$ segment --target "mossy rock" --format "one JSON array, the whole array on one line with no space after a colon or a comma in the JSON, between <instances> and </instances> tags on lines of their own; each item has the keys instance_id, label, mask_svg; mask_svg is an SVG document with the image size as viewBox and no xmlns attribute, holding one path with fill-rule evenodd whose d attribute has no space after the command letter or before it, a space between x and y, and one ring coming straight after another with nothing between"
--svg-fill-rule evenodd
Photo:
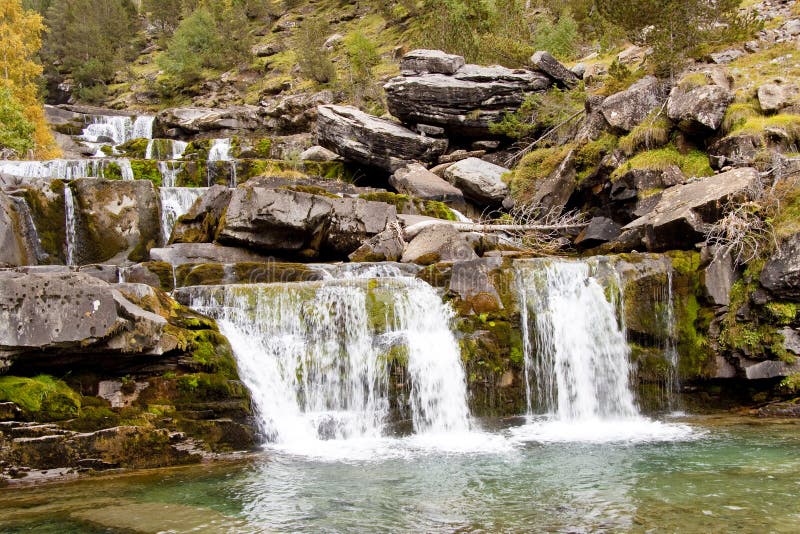
<instances>
[{"instance_id":1,"label":"mossy rock","mask_svg":"<svg viewBox=\"0 0 800 534\"><path fill-rule=\"evenodd\" d=\"M73 418L79 415L81 408L81 397L64 382L47 375L39 375L32 378L9 376L0 377L0 402L13 402L20 408L26 419L44 422L57 421Z\"/></svg>"},{"instance_id":2,"label":"mossy rock","mask_svg":"<svg viewBox=\"0 0 800 534\"><path fill-rule=\"evenodd\" d=\"M387 203L395 206L399 214L416 215L420 215L453 221L457 220L455 213L444 203L437 201L427 201L407 195L388 192L373 192L359 195L359 198L370 201Z\"/></svg>"},{"instance_id":3,"label":"mossy rock","mask_svg":"<svg viewBox=\"0 0 800 534\"><path fill-rule=\"evenodd\" d=\"M142 180L150 180L155 186L160 187L162 184L162 176L156 161L140 159L141 160L131 160L131 166L135 179Z\"/></svg>"},{"instance_id":4,"label":"mossy rock","mask_svg":"<svg viewBox=\"0 0 800 534\"><path fill-rule=\"evenodd\" d=\"M134 159L139 159L144 160L146 156L147 147L149 143L149 139L139 138L132 139L116 147L117 151L126 157Z\"/></svg>"}]
</instances>

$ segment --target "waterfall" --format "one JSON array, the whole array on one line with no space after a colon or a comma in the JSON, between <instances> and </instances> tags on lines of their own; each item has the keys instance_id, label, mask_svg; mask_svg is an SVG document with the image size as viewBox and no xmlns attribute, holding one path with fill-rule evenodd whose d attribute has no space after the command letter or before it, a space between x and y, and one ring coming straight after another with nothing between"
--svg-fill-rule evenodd
<instances>
[{"instance_id":1,"label":"waterfall","mask_svg":"<svg viewBox=\"0 0 800 534\"><path fill-rule=\"evenodd\" d=\"M231 156L232 141L228 138L221 139L213 139L208 156L208 163L222 161L229 162L230 171L229 174L229 187L236 187L237 185L236 163ZM210 186L211 176L210 164L209 166L208 173L209 173L208 180Z\"/></svg>"},{"instance_id":2,"label":"waterfall","mask_svg":"<svg viewBox=\"0 0 800 534\"><path fill-rule=\"evenodd\" d=\"M28 178L50 178L64 180L70 180L87 177L96 178L105 178L105 170L110 164L115 164L119 167L122 179L127 180L133 180L134 176L130 161L124 158L117 159L85 159L73 160L59 159L43 161L6 161L0 162L0 172Z\"/></svg>"},{"instance_id":3,"label":"waterfall","mask_svg":"<svg viewBox=\"0 0 800 534\"><path fill-rule=\"evenodd\" d=\"M521 301L526 380L528 388L528 406L532 407L533 381L539 406L558 419L568 421L595 419L631 418L639 414L629 384L630 373L629 350L623 325L617 318L617 297L620 286L610 288L613 297L610 302L601 283L592 274L589 263L553 260L519 263L516 271Z\"/></svg>"},{"instance_id":4,"label":"waterfall","mask_svg":"<svg viewBox=\"0 0 800 534\"><path fill-rule=\"evenodd\" d=\"M75 249L77 240L76 235L76 224L74 202L72 191L69 184L65 184L64 189L65 228L66 260L67 265L73 266L77 265L76 260L76 253Z\"/></svg>"},{"instance_id":5,"label":"waterfall","mask_svg":"<svg viewBox=\"0 0 800 534\"><path fill-rule=\"evenodd\" d=\"M188 146L188 143L183 141L173 140L172 143L172 159L174 160L181 159L185 151Z\"/></svg>"},{"instance_id":6,"label":"waterfall","mask_svg":"<svg viewBox=\"0 0 800 534\"><path fill-rule=\"evenodd\" d=\"M120 169L120 173L123 180L130 181L135 179L134 173L132 167L130 160L126 159L119 159L115 160L118 165Z\"/></svg>"},{"instance_id":7,"label":"waterfall","mask_svg":"<svg viewBox=\"0 0 800 534\"><path fill-rule=\"evenodd\" d=\"M234 350L242 377L250 390L259 413L261 429L269 441L285 444L303 444L310 441L381 437L385 434L390 409L389 354L406 361L411 384L410 403L415 431L419 433L444 433L468 429L466 386L458 345L450 329L451 312L432 287L417 279L397 277L374 279L343 279L303 283L183 288L178 293L188 297L192 307L216 318Z\"/></svg>"},{"instance_id":8,"label":"waterfall","mask_svg":"<svg viewBox=\"0 0 800 534\"><path fill-rule=\"evenodd\" d=\"M131 139L143 138L144 139L152 139L153 135L153 126L155 118L154 116L138 116L134 121L132 127Z\"/></svg>"},{"instance_id":9,"label":"waterfall","mask_svg":"<svg viewBox=\"0 0 800 534\"><path fill-rule=\"evenodd\" d=\"M162 178L161 182L163 187L175 187L176 185L177 174L180 172L181 168L179 164L173 161L158 161L157 166Z\"/></svg>"},{"instance_id":10,"label":"waterfall","mask_svg":"<svg viewBox=\"0 0 800 534\"><path fill-rule=\"evenodd\" d=\"M187 213L197 199L200 198L207 189L205 188L191 188L161 187L159 190L161 201L161 224L165 242L168 242L177 219L181 216Z\"/></svg>"},{"instance_id":11,"label":"waterfall","mask_svg":"<svg viewBox=\"0 0 800 534\"><path fill-rule=\"evenodd\" d=\"M84 140L94 143L103 142L104 138L112 140L115 146L137 138L151 139L154 120L154 116L138 116L135 120L128 116L101 116L92 116L92 122L85 127L82 134Z\"/></svg>"},{"instance_id":12,"label":"waterfall","mask_svg":"<svg viewBox=\"0 0 800 534\"><path fill-rule=\"evenodd\" d=\"M177 160L182 158L184 152L188 145L188 142L166 139L150 139L148 142L145 153L145 159L152 160L152 159L161 160ZM168 153L163 153L163 148L167 145L169 145L169 149Z\"/></svg>"}]
</instances>

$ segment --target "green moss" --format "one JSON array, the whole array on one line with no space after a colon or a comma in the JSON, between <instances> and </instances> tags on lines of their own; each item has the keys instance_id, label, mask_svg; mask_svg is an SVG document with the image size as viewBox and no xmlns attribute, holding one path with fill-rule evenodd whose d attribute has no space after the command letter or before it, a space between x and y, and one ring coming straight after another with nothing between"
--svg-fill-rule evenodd
<instances>
[{"instance_id":1,"label":"green moss","mask_svg":"<svg viewBox=\"0 0 800 534\"><path fill-rule=\"evenodd\" d=\"M188 273L182 277L182 284L187 286L202 285L215 285L221 283L225 274L223 264L209 263L205 264L193 265Z\"/></svg>"},{"instance_id":2,"label":"green moss","mask_svg":"<svg viewBox=\"0 0 800 534\"><path fill-rule=\"evenodd\" d=\"M118 163L114 162L107 162L103 167L102 173L102 177L107 180L122 180L123 177L121 169Z\"/></svg>"},{"instance_id":3,"label":"green moss","mask_svg":"<svg viewBox=\"0 0 800 534\"><path fill-rule=\"evenodd\" d=\"M702 72L688 74L681 79L678 85L679 88L687 92L697 88L709 85L710 81L707 75Z\"/></svg>"},{"instance_id":4,"label":"green moss","mask_svg":"<svg viewBox=\"0 0 800 534\"><path fill-rule=\"evenodd\" d=\"M145 160L142 159L138 160L131 160L130 163L135 179L148 180L154 183L154 185L161 187L162 182L162 175L158 168L157 162L152 160Z\"/></svg>"},{"instance_id":5,"label":"green moss","mask_svg":"<svg viewBox=\"0 0 800 534\"><path fill-rule=\"evenodd\" d=\"M700 177L713 175L709 160L708 155L696 149L689 150L686 154L680 153L674 145L669 145L663 148L645 151L637 154L624 164L616 169L611 175L612 181L618 179L632 169L649 169L662 170L674 165L680 168L687 177Z\"/></svg>"},{"instance_id":6,"label":"green moss","mask_svg":"<svg viewBox=\"0 0 800 534\"><path fill-rule=\"evenodd\" d=\"M612 152L616 146L618 141L617 137L608 133L603 133L597 140L588 142L578 147L575 156L575 163L578 183L582 182L596 171L604 156Z\"/></svg>"},{"instance_id":7,"label":"green moss","mask_svg":"<svg viewBox=\"0 0 800 534\"><path fill-rule=\"evenodd\" d=\"M787 138L785 142L790 145L800 143L800 115L790 114L777 114L779 115L751 117L747 118L742 124L731 131L731 135L747 134L756 135L763 137L767 134L768 129L780 130L786 133Z\"/></svg>"},{"instance_id":8,"label":"green moss","mask_svg":"<svg viewBox=\"0 0 800 534\"><path fill-rule=\"evenodd\" d=\"M798 304L789 302L770 302L765 305L765 308L775 323L782 326L786 326L795 322L798 312Z\"/></svg>"},{"instance_id":9,"label":"green moss","mask_svg":"<svg viewBox=\"0 0 800 534\"><path fill-rule=\"evenodd\" d=\"M12 402L22 409L27 417L40 421L57 421L75 417L79 414L81 406L81 397L65 383L48 375L39 375L33 378L27 378L11 376L0 377L0 402Z\"/></svg>"},{"instance_id":10,"label":"green moss","mask_svg":"<svg viewBox=\"0 0 800 534\"><path fill-rule=\"evenodd\" d=\"M452 221L456 221L457 218L454 212L445 204L441 202L428 200L429 201L425 201L419 214L426 216ZM415 204L416 202L420 199L415 199Z\"/></svg>"},{"instance_id":11,"label":"green moss","mask_svg":"<svg viewBox=\"0 0 800 534\"><path fill-rule=\"evenodd\" d=\"M783 379L781 383L781 387L785 389L791 393L795 393L800 392L800 373L795 373Z\"/></svg>"},{"instance_id":12,"label":"green moss","mask_svg":"<svg viewBox=\"0 0 800 534\"><path fill-rule=\"evenodd\" d=\"M50 256L49 261L53 263L65 262L65 235L64 182L59 180L53 180L50 186L51 190L55 195L55 199L49 201L45 193L34 188L26 188L23 192L23 196L29 208L43 249Z\"/></svg>"},{"instance_id":13,"label":"green moss","mask_svg":"<svg viewBox=\"0 0 800 534\"><path fill-rule=\"evenodd\" d=\"M530 199L537 189L539 184L552 173L556 170L572 149L574 145L569 144L561 146L537 149L523 157L519 164L506 178L510 185L512 194L517 201L524 203Z\"/></svg>"},{"instance_id":14,"label":"green moss","mask_svg":"<svg viewBox=\"0 0 800 534\"><path fill-rule=\"evenodd\" d=\"M642 149L653 149L667 144L672 125L668 118L661 114L655 114L650 116L636 126L626 135L619 140L619 147L624 153L629 156Z\"/></svg>"},{"instance_id":15,"label":"green moss","mask_svg":"<svg viewBox=\"0 0 800 534\"><path fill-rule=\"evenodd\" d=\"M272 141L270 138L258 139L253 148L258 158L268 159L271 157L272 145Z\"/></svg>"},{"instance_id":16,"label":"green moss","mask_svg":"<svg viewBox=\"0 0 800 534\"><path fill-rule=\"evenodd\" d=\"M407 195L388 192L373 192L359 195L359 198L370 201L381 202L394 205L399 214L420 215L453 221L458 220L455 214L449 207L443 203L438 201L427 201Z\"/></svg>"},{"instance_id":17,"label":"green moss","mask_svg":"<svg viewBox=\"0 0 800 534\"><path fill-rule=\"evenodd\" d=\"M321 196L329 198L342 198L334 194L330 193L322 187L307 185L297 185L293 186L284 186L279 189L299 192Z\"/></svg>"},{"instance_id":18,"label":"green moss","mask_svg":"<svg viewBox=\"0 0 800 534\"><path fill-rule=\"evenodd\" d=\"M149 143L149 139L138 138L130 140L123 144L116 147L119 152L126 157L137 159L145 159L146 155L147 147ZM171 143L169 140L153 140L154 144L161 142Z\"/></svg>"},{"instance_id":19,"label":"green moss","mask_svg":"<svg viewBox=\"0 0 800 534\"><path fill-rule=\"evenodd\" d=\"M245 387L239 382L228 379L218 374L200 373L193 373L177 377L178 403L191 403L203 401L222 401L239 398L239 399L248 398Z\"/></svg>"},{"instance_id":20,"label":"green moss","mask_svg":"<svg viewBox=\"0 0 800 534\"><path fill-rule=\"evenodd\" d=\"M730 133L739 128L743 127L749 120L760 116L760 113L757 100L751 99L745 102L734 102L728 107L724 116L722 127L723 132Z\"/></svg>"},{"instance_id":21,"label":"green moss","mask_svg":"<svg viewBox=\"0 0 800 534\"><path fill-rule=\"evenodd\" d=\"M792 179L786 182L776 184L776 189L782 197L781 203L777 213L772 222L773 228L777 237L782 240L800 232L800 186L792 185ZM787 187L791 188L785 191L780 191L781 188Z\"/></svg>"}]
</instances>

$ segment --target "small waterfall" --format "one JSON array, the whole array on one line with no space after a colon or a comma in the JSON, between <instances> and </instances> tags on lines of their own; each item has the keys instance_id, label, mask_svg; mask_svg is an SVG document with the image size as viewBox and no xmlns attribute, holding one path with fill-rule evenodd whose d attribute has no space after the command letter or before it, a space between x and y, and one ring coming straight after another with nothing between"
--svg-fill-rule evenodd
<instances>
[{"instance_id":1,"label":"small waterfall","mask_svg":"<svg viewBox=\"0 0 800 534\"><path fill-rule=\"evenodd\" d=\"M177 160L182 158L184 152L188 145L188 142L166 139L149 139L145 153L145 159L152 160ZM163 150L168 144L169 150Z\"/></svg>"},{"instance_id":2,"label":"small waterfall","mask_svg":"<svg viewBox=\"0 0 800 534\"><path fill-rule=\"evenodd\" d=\"M119 166L122 179L128 181L134 180L135 178L134 174L130 160L126 159L119 159L115 161Z\"/></svg>"},{"instance_id":3,"label":"small waterfall","mask_svg":"<svg viewBox=\"0 0 800 534\"><path fill-rule=\"evenodd\" d=\"M188 212L196 200L201 197L207 188L191 188L161 187L159 190L161 201L161 224L165 242L168 242L175 224L178 218Z\"/></svg>"},{"instance_id":4,"label":"small waterfall","mask_svg":"<svg viewBox=\"0 0 800 534\"><path fill-rule=\"evenodd\" d=\"M64 180L70 180L87 177L94 178L105 178L105 171L109 165L115 164L119 167L122 179L127 180L134 180L134 175L130 161L124 158L112 159L87 159L73 160L59 159L43 161L6 161L0 162L0 172L28 178L48 178Z\"/></svg>"},{"instance_id":5,"label":"small waterfall","mask_svg":"<svg viewBox=\"0 0 800 534\"><path fill-rule=\"evenodd\" d=\"M468 411L466 403L466 384L457 343L449 328L451 313L433 288L414 278L383 278L379 279L344 279L305 283L183 288L178 292L189 297L192 307L215 317L234 348L241 374L252 394L260 415L262 430L270 442L301 445L315 440L377 438L384 435L390 408L390 397L387 355L392 350L406 359L411 382L410 400L415 430L419 433L442 433L468 429Z\"/></svg>"},{"instance_id":6,"label":"small waterfall","mask_svg":"<svg viewBox=\"0 0 800 534\"><path fill-rule=\"evenodd\" d=\"M156 142L156 140L152 139L150 139L146 147L145 154L145 159L150 160L155 159L153 158L154 152L154 146Z\"/></svg>"},{"instance_id":7,"label":"small waterfall","mask_svg":"<svg viewBox=\"0 0 800 534\"><path fill-rule=\"evenodd\" d=\"M236 164L231 155L232 141L228 138L221 139L213 139L208 156L208 163L221 161L225 162L229 162L230 171L229 172L229 187L237 187L237 179ZM208 180L210 186L211 176L210 164L209 166L209 175Z\"/></svg>"},{"instance_id":8,"label":"small waterfall","mask_svg":"<svg viewBox=\"0 0 800 534\"><path fill-rule=\"evenodd\" d=\"M617 319L617 297L620 287L612 288L613 298L609 301L601 284L592 274L589 263L551 260L517 264L517 275L522 309L526 380L528 387L528 404L531 409L534 382L538 406L557 418L565 421L630 418L639 415L629 383L630 373L629 350L623 325Z\"/></svg>"},{"instance_id":9,"label":"small waterfall","mask_svg":"<svg viewBox=\"0 0 800 534\"><path fill-rule=\"evenodd\" d=\"M136 139L140 138L147 139L152 139L153 135L153 126L155 118L154 116L138 116L134 121L132 127L131 139Z\"/></svg>"},{"instance_id":10,"label":"small waterfall","mask_svg":"<svg viewBox=\"0 0 800 534\"><path fill-rule=\"evenodd\" d=\"M183 141L173 140L172 143L172 159L177 160L182 158L185 151L188 146L188 143Z\"/></svg>"},{"instance_id":11,"label":"small waterfall","mask_svg":"<svg viewBox=\"0 0 800 534\"><path fill-rule=\"evenodd\" d=\"M139 138L152 139L152 130L155 117L151 116L140 116L135 118L135 120L128 116L92 116L92 122L85 127L82 134L84 140L94 143L103 142L105 138L112 140L114 146L122 144L130 140Z\"/></svg>"},{"instance_id":12,"label":"small waterfall","mask_svg":"<svg viewBox=\"0 0 800 534\"><path fill-rule=\"evenodd\" d=\"M74 202L72 191L69 184L65 184L64 189L65 225L66 262L70 266L77 265L76 258L76 251L75 249L77 241L76 234L76 224Z\"/></svg>"},{"instance_id":13,"label":"small waterfall","mask_svg":"<svg viewBox=\"0 0 800 534\"><path fill-rule=\"evenodd\" d=\"M158 161L157 166L162 178L162 187L175 187L176 185L177 176L181 169L180 164L174 161Z\"/></svg>"}]
</instances>

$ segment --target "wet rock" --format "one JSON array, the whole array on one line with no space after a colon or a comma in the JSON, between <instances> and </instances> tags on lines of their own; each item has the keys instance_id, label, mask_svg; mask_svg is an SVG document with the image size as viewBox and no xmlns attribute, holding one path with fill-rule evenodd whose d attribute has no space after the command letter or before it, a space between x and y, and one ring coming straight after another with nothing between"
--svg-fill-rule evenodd
<instances>
[{"instance_id":1,"label":"wet rock","mask_svg":"<svg viewBox=\"0 0 800 534\"><path fill-rule=\"evenodd\" d=\"M42 253L38 251L38 245L36 238L35 229L31 223L30 214L25 203L19 199L15 199L0 191L0 266L15 266L37 264Z\"/></svg>"},{"instance_id":2,"label":"wet rock","mask_svg":"<svg viewBox=\"0 0 800 534\"><path fill-rule=\"evenodd\" d=\"M461 56L450 54L437 50L417 49L408 53L401 59L400 66L401 71L410 73L421 74L427 73L434 74L454 75L465 63L465 59Z\"/></svg>"},{"instance_id":3,"label":"wet rock","mask_svg":"<svg viewBox=\"0 0 800 534\"><path fill-rule=\"evenodd\" d=\"M414 161L432 162L447 149L447 141L421 136L395 123L369 115L355 108L347 106L321 106L318 110L317 135L319 143L349 160L366 165L374 166L392 172Z\"/></svg>"},{"instance_id":4,"label":"wet rock","mask_svg":"<svg viewBox=\"0 0 800 534\"><path fill-rule=\"evenodd\" d=\"M711 261L704 271L702 279L706 296L711 303L718 306L728 306L730 303L730 291L736 279L736 272L734 266L733 259L729 252L724 252L718 249L710 249Z\"/></svg>"},{"instance_id":5,"label":"wet rock","mask_svg":"<svg viewBox=\"0 0 800 534\"><path fill-rule=\"evenodd\" d=\"M206 243L214 240L218 225L230 201L232 190L224 186L216 185L210 188L197 200L186 214L178 218L175 224L170 241L172 243Z\"/></svg>"},{"instance_id":6,"label":"wet rock","mask_svg":"<svg viewBox=\"0 0 800 534\"><path fill-rule=\"evenodd\" d=\"M509 169L475 158L470 158L460 161L448 167L444 172L445 178L462 191L467 198L481 205L500 205L510 192L508 186L502 179L503 175L509 172Z\"/></svg>"},{"instance_id":7,"label":"wet rock","mask_svg":"<svg viewBox=\"0 0 800 534\"><path fill-rule=\"evenodd\" d=\"M579 79L577 75L565 67L554 57L546 51L537 51L530 59L531 64L538 70L544 73L558 85L562 87L570 88L574 86L578 83Z\"/></svg>"},{"instance_id":8,"label":"wet rock","mask_svg":"<svg viewBox=\"0 0 800 534\"><path fill-rule=\"evenodd\" d=\"M472 260L458 261L453 264L448 288L448 292L458 298L456 306L461 314L467 314L474 313L479 314L496 312L503 309L502 300L493 283L492 272L502 266L502 258L482 258Z\"/></svg>"},{"instance_id":9,"label":"wet rock","mask_svg":"<svg viewBox=\"0 0 800 534\"><path fill-rule=\"evenodd\" d=\"M760 279L760 284L778 298L792 300L800 300L800 234L794 234L783 242L778 249L768 260L761 272Z\"/></svg>"},{"instance_id":10,"label":"wet rock","mask_svg":"<svg viewBox=\"0 0 800 534\"><path fill-rule=\"evenodd\" d=\"M408 244L403 254L401 261L405 263L415 263L421 265L428 265L440 262L476 259L478 257L471 246L458 230L445 223L428 226L418 233Z\"/></svg>"},{"instance_id":11,"label":"wet rock","mask_svg":"<svg viewBox=\"0 0 800 534\"><path fill-rule=\"evenodd\" d=\"M622 227L611 219L604 217L593 217L589 223L581 232L575 240L575 244L588 248L616 240L620 235Z\"/></svg>"},{"instance_id":12,"label":"wet rock","mask_svg":"<svg viewBox=\"0 0 800 534\"><path fill-rule=\"evenodd\" d=\"M617 131L628 132L638 125L653 111L663 105L666 96L663 84L656 78L652 76L646 76L632 85L626 90L615 94L605 99L600 106L600 111L610 126Z\"/></svg>"},{"instance_id":13,"label":"wet rock","mask_svg":"<svg viewBox=\"0 0 800 534\"><path fill-rule=\"evenodd\" d=\"M390 113L408 124L425 124L443 127L451 134L476 137L485 137L490 134L489 127L491 123L499 121L505 113L512 112L519 108L528 94L545 91L550 85L549 79L542 74L526 70L513 70L497 66L485 67L467 64L461 67L452 75L437 73L424 73L400 76L392 79L384 86Z\"/></svg>"},{"instance_id":14,"label":"wet rock","mask_svg":"<svg viewBox=\"0 0 800 534\"><path fill-rule=\"evenodd\" d=\"M709 177L701 178L687 184L675 186L665 190L653 211L628 224L623 230L642 230L644 234L643 241L649 250L684 249L691 243L702 240L710 225L718 220L722 215L722 206L731 201L743 201L749 199L759 178L758 170L751 168L741 168Z\"/></svg>"},{"instance_id":15,"label":"wet rock","mask_svg":"<svg viewBox=\"0 0 800 534\"><path fill-rule=\"evenodd\" d=\"M419 164L412 164L397 170L388 181L398 192L410 195L425 200L435 200L459 206L464 205L464 195L462 191L443 179L429 171L423 166Z\"/></svg>"},{"instance_id":16,"label":"wet rock","mask_svg":"<svg viewBox=\"0 0 800 534\"><path fill-rule=\"evenodd\" d=\"M179 265L189 263L228 263L251 262L262 262L267 261L271 258L254 251L210 243L176 243L163 248L155 248L150 250L150 258L154 261L166 262L172 265Z\"/></svg>"},{"instance_id":17,"label":"wet rock","mask_svg":"<svg viewBox=\"0 0 800 534\"><path fill-rule=\"evenodd\" d=\"M397 222L397 211L395 206L381 202L368 201L363 199L349 198L331 199L332 211L330 217L330 221L323 245L326 251L330 251L337 256L346 256L358 249L364 241L383 232L390 225Z\"/></svg>"},{"instance_id":18,"label":"wet rock","mask_svg":"<svg viewBox=\"0 0 800 534\"><path fill-rule=\"evenodd\" d=\"M367 262L400 261L406 244L402 236L402 232L397 225L390 225L387 229L371 238L361 245L359 248L349 255L349 259L353 262Z\"/></svg>"},{"instance_id":19,"label":"wet rock","mask_svg":"<svg viewBox=\"0 0 800 534\"><path fill-rule=\"evenodd\" d=\"M735 97L728 88L717 85L705 85L685 90L680 84L671 90L667 105L667 114L670 119L676 122L680 129L690 134L705 134L718 130L722 123L726 110Z\"/></svg>"}]
</instances>

